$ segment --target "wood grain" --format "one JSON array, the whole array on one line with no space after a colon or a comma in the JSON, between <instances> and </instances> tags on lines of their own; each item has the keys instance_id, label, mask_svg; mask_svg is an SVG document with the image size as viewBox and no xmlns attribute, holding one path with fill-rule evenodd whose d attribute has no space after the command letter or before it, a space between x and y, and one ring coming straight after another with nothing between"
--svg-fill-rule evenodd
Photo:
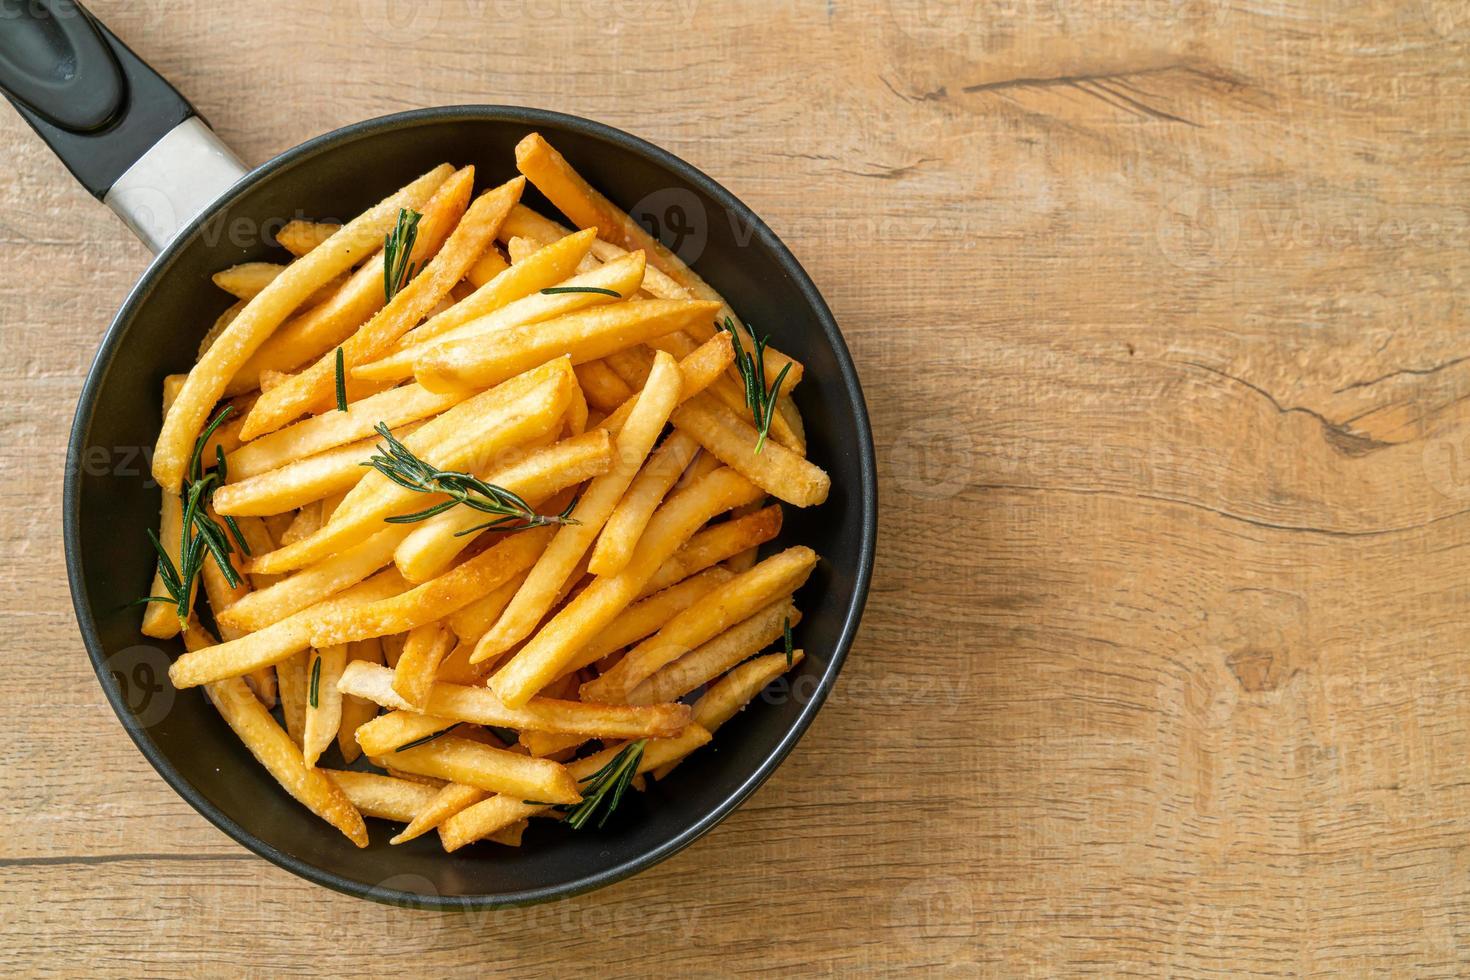
<instances>
[{"instance_id":1,"label":"wood grain","mask_svg":"<svg viewBox=\"0 0 1470 980\"><path fill-rule=\"evenodd\" d=\"M35 974L359 973L832 974L1456 975L1470 970L1470 681L1463 568L1470 542L1470 361L1462 328L1470 269L1470 13L1460 0L1179 0L1134 5L1084 0L824 0L820 2L383 0L243 3L95 0L92 8L185 92L251 163L342 123L408 107L483 100L543 106L595 117L651 138L722 180L792 245L835 309L865 380L883 467L881 557L863 631L832 703L777 777L720 829L664 865L610 889L552 906L472 917L394 911L322 891L246 854L180 802L123 736L82 655L60 557L59 477L73 403L96 340L148 258L110 213L87 197L12 112L0 113L7 163L0 185L4 358L0 360L0 541L12 572L0 579L4 837L0 850L0 971Z\"/></svg>"}]
</instances>

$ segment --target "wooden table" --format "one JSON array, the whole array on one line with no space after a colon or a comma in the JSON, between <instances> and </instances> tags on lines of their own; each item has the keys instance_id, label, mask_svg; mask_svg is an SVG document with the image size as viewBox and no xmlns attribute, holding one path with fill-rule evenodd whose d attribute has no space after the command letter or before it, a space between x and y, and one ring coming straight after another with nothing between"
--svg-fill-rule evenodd
<instances>
[{"instance_id":1,"label":"wooden table","mask_svg":"<svg viewBox=\"0 0 1470 980\"><path fill-rule=\"evenodd\" d=\"M716 176L768 220L804 262L837 313L865 381L883 468L883 539L865 626L833 700L776 778L716 832L662 866L607 890L551 906L470 917L389 910L312 887L246 853L169 791L121 732L80 649L60 552L60 484L67 427L91 350L148 257L113 216L86 196L11 111L3 111L0 451L4 464L0 771L0 971L79 974L454 972L512 975L935 972L955 975L1461 973L1470 968L1470 665L1464 568L1470 542L1470 358L1462 328L1470 269L1470 9L1460 0L1180 0L1118 5L1100 0L534 3L439 0L235 4L97 0L92 7L189 96L252 163L327 129L403 108L480 100L546 106L598 118L649 137Z\"/></svg>"}]
</instances>

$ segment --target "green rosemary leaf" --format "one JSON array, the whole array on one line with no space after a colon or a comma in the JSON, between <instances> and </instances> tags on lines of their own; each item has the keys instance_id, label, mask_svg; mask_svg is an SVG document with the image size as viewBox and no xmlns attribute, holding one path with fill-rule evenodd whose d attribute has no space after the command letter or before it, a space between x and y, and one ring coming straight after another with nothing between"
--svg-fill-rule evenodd
<instances>
[{"instance_id":1,"label":"green rosemary leaf","mask_svg":"<svg viewBox=\"0 0 1470 980\"><path fill-rule=\"evenodd\" d=\"M390 301L414 275L414 269L410 261L417 234L417 226L423 215L410 209L400 209L395 226L385 237L384 250L384 292L386 301Z\"/></svg>"},{"instance_id":2,"label":"green rosemary leaf","mask_svg":"<svg viewBox=\"0 0 1470 980\"><path fill-rule=\"evenodd\" d=\"M541 289L540 294L549 295L576 293L599 294L622 299L622 293L608 288L581 286L554 286Z\"/></svg>"},{"instance_id":3,"label":"green rosemary leaf","mask_svg":"<svg viewBox=\"0 0 1470 980\"><path fill-rule=\"evenodd\" d=\"M435 732L399 746L392 751L396 752L401 752L416 747L434 740L452 731L455 726L451 726L442 730Z\"/></svg>"},{"instance_id":4,"label":"green rosemary leaf","mask_svg":"<svg viewBox=\"0 0 1470 980\"><path fill-rule=\"evenodd\" d=\"M322 655L318 654L314 657L311 671L308 702L311 708L316 709L319 705L319 690L322 662Z\"/></svg>"},{"instance_id":5,"label":"green rosemary leaf","mask_svg":"<svg viewBox=\"0 0 1470 980\"><path fill-rule=\"evenodd\" d=\"M345 358L344 349L340 346L336 349L335 362L335 377L336 407L339 412L348 412L348 407L346 390L345 369Z\"/></svg>"}]
</instances>

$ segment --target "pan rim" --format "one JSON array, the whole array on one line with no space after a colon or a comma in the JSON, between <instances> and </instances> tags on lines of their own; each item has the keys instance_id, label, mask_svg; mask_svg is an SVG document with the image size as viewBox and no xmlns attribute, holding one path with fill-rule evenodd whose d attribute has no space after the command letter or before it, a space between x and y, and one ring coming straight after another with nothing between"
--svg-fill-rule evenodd
<instances>
[{"instance_id":1,"label":"pan rim","mask_svg":"<svg viewBox=\"0 0 1470 980\"><path fill-rule=\"evenodd\" d=\"M678 853L721 823L774 773L806 732L825 701L855 639L868 594L876 552L878 494L875 453L869 417L858 376L848 348L830 310L801 264L758 215L712 178L675 155L625 131L575 115L521 106L478 104L408 110L364 120L318 136L285 151L245 175L190 224L153 260L129 293L103 335L81 388L68 441L63 490L63 545L74 612L88 655L108 702L137 748L170 787L212 824L253 853L298 876L338 892L394 906L436 910L486 910L527 905L582 894L625 879ZM837 362L840 386L850 401L858 436L859 552L852 593L842 610L839 636L814 692L780 740L756 768L710 810L668 840L621 863L553 885L470 895L425 894L363 883L325 869L272 846L215 805L190 783L133 717L117 685L111 679L82 570L83 557L80 539L80 458L97 409L99 393L139 306L205 223L252 188L312 156L378 133L456 120L554 126L627 148L695 187L742 220L790 276L820 326Z\"/></svg>"}]
</instances>

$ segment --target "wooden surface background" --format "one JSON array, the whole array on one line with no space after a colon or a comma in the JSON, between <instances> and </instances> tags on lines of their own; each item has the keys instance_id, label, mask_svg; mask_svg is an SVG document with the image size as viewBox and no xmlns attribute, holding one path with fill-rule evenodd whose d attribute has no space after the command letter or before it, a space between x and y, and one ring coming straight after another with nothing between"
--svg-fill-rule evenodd
<instances>
[{"instance_id":1,"label":"wooden surface background","mask_svg":"<svg viewBox=\"0 0 1470 980\"><path fill-rule=\"evenodd\" d=\"M7 256L0 291L1 580L0 971L99 974L458 972L512 976L764 973L1450 975L1470 970L1470 668L1465 567L1470 539L1470 354L1463 328L1470 257L1470 7L1461 0L761 0L363 0L251 3L98 0L91 6L190 97L251 164L338 125L403 108L502 101L581 113L645 135L714 175L765 217L804 262L842 323L866 386L883 468L879 565L863 630L833 700L776 778L716 832L662 866L601 892L551 906L471 917L390 910L314 888L250 855L199 818L154 775L106 706L82 651L64 582L59 509L63 452L74 401L97 339L149 257L107 210L88 198L10 110L1 111L0 237Z\"/></svg>"}]
</instances>

